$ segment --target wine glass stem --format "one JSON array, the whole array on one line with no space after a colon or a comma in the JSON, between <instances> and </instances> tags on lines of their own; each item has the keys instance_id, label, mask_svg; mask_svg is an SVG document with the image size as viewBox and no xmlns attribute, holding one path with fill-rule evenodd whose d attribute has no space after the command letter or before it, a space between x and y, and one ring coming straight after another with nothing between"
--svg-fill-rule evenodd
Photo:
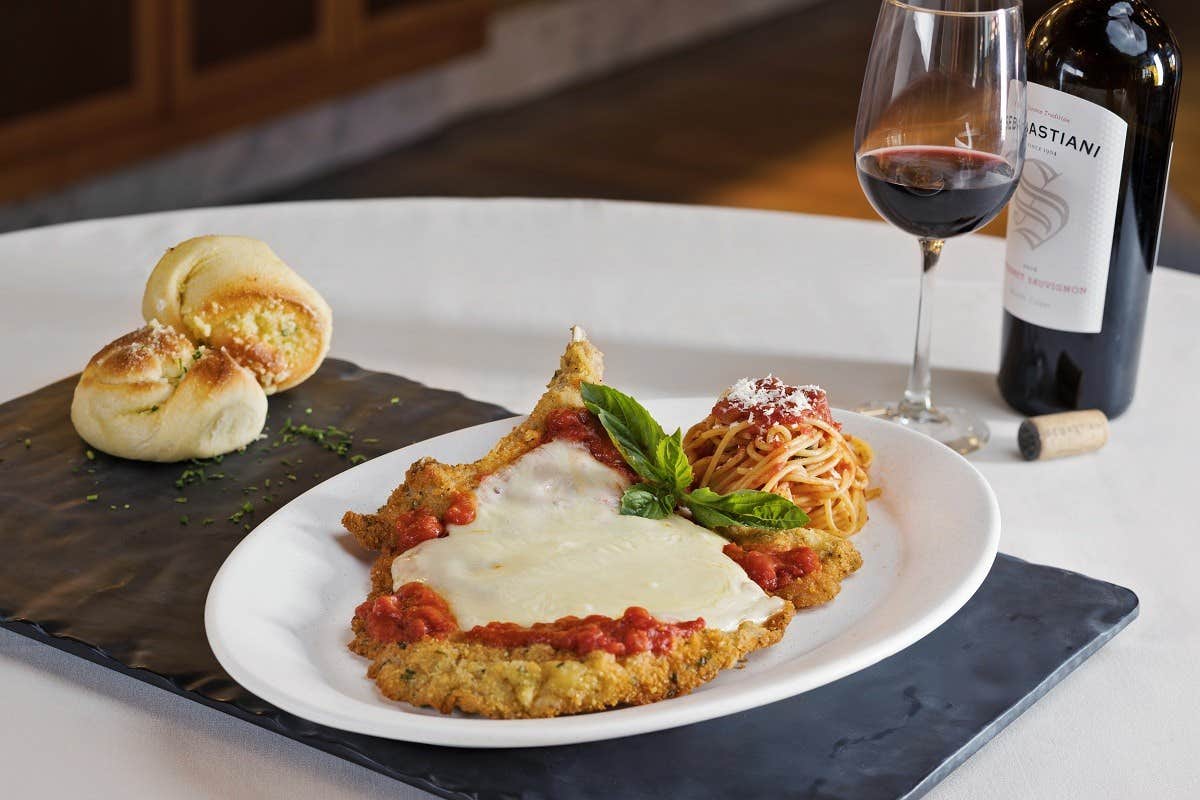
<instances>
[{"instance_id":1,"label":"wine glass stem","mask_svg":"<svg viewBox=\"0 0 1200 800\"><path fill-rule=\"evenodd\" d=\"M922 237L919 241L922 255L922 273L920 287L917 324L913 361L910 369L902 403L899 410L903 416L918 418L932 411L930 361L932 299L934 280L934 270L940 258L944 240Z\"/></svg>"}]
</instances>

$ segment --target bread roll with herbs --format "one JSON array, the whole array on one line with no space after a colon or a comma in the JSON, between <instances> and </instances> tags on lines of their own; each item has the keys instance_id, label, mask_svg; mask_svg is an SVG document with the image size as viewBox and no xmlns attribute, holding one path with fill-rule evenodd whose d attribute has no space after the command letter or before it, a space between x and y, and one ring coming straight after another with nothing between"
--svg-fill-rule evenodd
<instances>
[{"instance_id":1,"label":"bread roll with herbs","mask_svg":"<svg viewBox=\"0 0 1200 800\"><path fill-rule=\"evenodd\" d=\"M283 391L302 382L318 368L329 349L332 331L332 310L319 293L288 266L264 242L241 236L202 236L182 242L166 252L155 267L147 283L142 304L143 316L177 328L197 343L227 350L236 360L254 372L267 394Z\"/></svg>"},{"instance_id":2,"label":"bread roll with herbs","mask_svg":"<svg viewBox=\"0 0 1200 800\"><path fill-rule=\"evenodd\" d=\"M216 456L245 446L260 436L267 414L267 398L253 373L236 362L226 351L195 345L179 331L153 320L149 325L115 340L93 356L81 375L73 396L71 420L80 436L92 447L115 456L146 461L169 462Z\"/></svg>"}]
</instances>

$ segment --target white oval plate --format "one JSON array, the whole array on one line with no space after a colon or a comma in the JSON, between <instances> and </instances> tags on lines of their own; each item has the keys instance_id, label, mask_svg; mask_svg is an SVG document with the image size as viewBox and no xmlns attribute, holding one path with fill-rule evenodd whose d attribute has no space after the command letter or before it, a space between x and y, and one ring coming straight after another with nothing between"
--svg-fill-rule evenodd
<instances>
[{"instance_id":1,"label":"white oval plate","mask_svg":"<svg viewBox=\"0 0 1200 800\"><path fill-rule=\"evenodd\" d=\"M546 746L613 738L679 726L745 710L805 692L876 663L922 638L953 615L979 587L995 558L1001 529L997 498L978 471L957 453L904 427L843 411L836 412L847 430L868 440L877 452L872 474L884 494L870 505L870 522L854 539L865 562L833 603L797 614L781 643L751 655L744 669L727 671L688 695L643 706L540 720L495 720L438 713L385 699L365 674L369 662L348 652L350 618L368 593L370 558L338 524L344 510L375 510L401 480L411 461L427 455L449 463L471 462L482 455L516 420L502 420L451 433L381 456L327 480L277 511L249 534L229 556L211 584L204 618L210 645L223 667L245 688L290 713L335 728L394 739L460 747ZM705 417L712 403L710 397L656 401L646 405L669 431Z\"/></svg>"}]
</instances>

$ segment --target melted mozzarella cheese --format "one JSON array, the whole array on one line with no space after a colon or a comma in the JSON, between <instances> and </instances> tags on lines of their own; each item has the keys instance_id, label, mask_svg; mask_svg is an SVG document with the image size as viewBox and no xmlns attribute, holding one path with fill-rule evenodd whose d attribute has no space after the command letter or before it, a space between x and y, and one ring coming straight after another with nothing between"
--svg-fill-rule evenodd
<instances>
[{"instance_id":1,"label":"melted mozzarella cheese","mask_svg":"<svg viewBox=\"0 0 1200 800\"><path fill-rule=\"evenodd\" d=\"M657 619L672 622L704 618L707 627L733 631L743 621L761 622L781 610L784 601L766 594L738 565L722 553L725 539L677 515L659 521L619 514L619 501L626 482L618 473L596 461L583 446L558 439L537 448L507 468L487 478L476 491L477 515L469 525L449 525L447 537L426 541L394 558L392 570L394 589L412 581L426 582L446 599L463 630L497 620L526 626L567 616L598 614L617 618L630 606L643 606Z\"/></svg>"}]
</instances>

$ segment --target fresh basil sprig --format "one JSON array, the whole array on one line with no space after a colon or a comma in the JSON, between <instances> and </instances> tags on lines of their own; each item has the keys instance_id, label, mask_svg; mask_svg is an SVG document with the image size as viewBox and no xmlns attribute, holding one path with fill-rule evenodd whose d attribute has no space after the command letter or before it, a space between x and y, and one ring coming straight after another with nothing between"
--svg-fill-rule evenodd
<instances>
[{"instance_id":1,"label":"fresh basil sprig","mask_svg":"<svg viewBox=\"0 0 1200 800\"><path fill-rule=\"evenodd\" d=\"M600 421L624 459L636 473L646 479L650 484L678 491L686 490L692 479L692 470L682 452L682 432L678 431L671 437L667 437L658 422L633 398L607 386L583 383L580 388L585 405Z\"/></svg>"},{"instance_id":2,"label":"fresh basil sprig","mask_svg":"<svg viewBox=\"0 0 1200 800\"><path fill-rule=\"evenodd\" d=\"M739 490L723 496L705 487L701 487L682 497L681 501L692 513L693 518L704 527L713 528L731 526L739 526L764 529L787 529L801 527L807 524L809 519L805 512L793 503L772 493L748 490Z\"/></svg>"},{"instance_id":3,"label":"fresh basil sprig","mask_svg":"<svg viewBox=\"0 0 1200 800\"><path fill-rule=\"evenodd\" d=\"M767 492L744 490L722 495L704 487L688 492L693 479L692 468L683 451L681 429L668 436L644 407L633 398L610 387L583 382L581 392L586 408L596 415L626 462L645 481L628 488L622 498L620 508L622 514L658 519L666 518L679 506L687 507L696 523L711 529L735 526L780 530L801 527L810 521L802 509L783 497Z\"/></svg>"}]
</instances>

